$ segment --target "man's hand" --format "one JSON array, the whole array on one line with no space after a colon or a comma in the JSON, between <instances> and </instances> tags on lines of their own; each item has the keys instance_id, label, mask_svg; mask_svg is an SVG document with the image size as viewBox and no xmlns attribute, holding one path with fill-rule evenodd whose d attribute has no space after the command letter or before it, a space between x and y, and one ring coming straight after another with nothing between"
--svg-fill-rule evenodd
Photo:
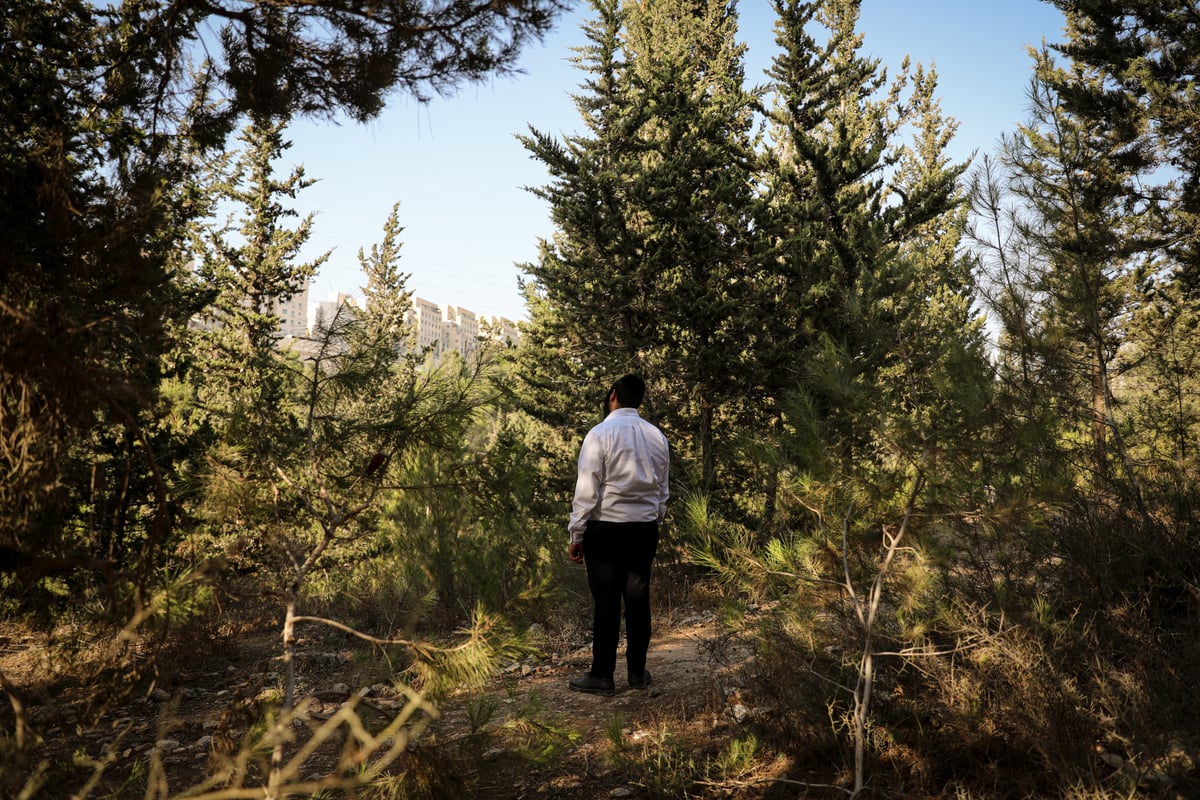
<instances>
[{"instance_id":1,"label":"man's hand","mask_svg":"<svg viewBox=\"0 0 1200 800\"><path fill-rule=\"evenodd\" d=\"M577 542L569 545L568 556L571 561L578 564L583 563L584 559L583 554L583 542Z\"/></svg>"}]
</instances>

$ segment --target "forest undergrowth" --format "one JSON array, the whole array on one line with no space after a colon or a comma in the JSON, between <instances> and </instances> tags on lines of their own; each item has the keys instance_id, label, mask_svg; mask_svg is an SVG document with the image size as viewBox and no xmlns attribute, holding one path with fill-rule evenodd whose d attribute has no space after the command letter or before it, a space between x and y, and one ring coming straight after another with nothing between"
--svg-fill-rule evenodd
<instances>
[{"instance_id":1,"label":"forest undergrowth","mask_svg":"<svg viewBox=\"0 0 1200 800\"><path fill-rule=\"evenodd\" d=\"M296 641L297 710L287 735L288 792L297 796L387 798L745 798L846 797L856 793L848 695L831 686L831 675L848 676L844 650L853 649L848 627L828 609L802 629L789 600L740 598L673 562L661 567L649 666L656 680L648 692L622 688L611 699L569 692L566 681L590 665L587 591L579 573L543 619L527 623L531 645L519 658L496 658L484 682L426 694L413 708L415 680L398 653L332 630L305 632ZM1058 631L1049 638L1017 625L995 629L982 613L974 622L978 638L960 660L933 653L882 656L869 732L868 778L857 796L997 800L1037 797L1106 800L1119 797L1186 798L1195 786L1198 734L1187 698L1163 693L1195 685L1178 673L1197 650L1195 612L1185 612L1174 631L1146 632L1119 664L1079 643L1081 620L1044 620ZM81 629L46 632L6 622L0 666L12 704L3 710L5 798L259 797L271 771L272 720L279 714L283 679L278 612L263 604L243 603L198 623L131 640L114 659L111 639ZM405 746L369 738L403 716ZM363 776L374 760L386 763L377 773Z\"/></svg>"}]
</instances>

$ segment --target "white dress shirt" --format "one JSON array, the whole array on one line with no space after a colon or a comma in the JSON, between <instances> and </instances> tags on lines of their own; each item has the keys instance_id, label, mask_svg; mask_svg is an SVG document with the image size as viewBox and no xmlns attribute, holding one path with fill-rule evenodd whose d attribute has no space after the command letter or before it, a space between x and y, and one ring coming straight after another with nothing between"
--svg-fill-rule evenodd
<instances>
[{"instance_id":1,"label":"white dress shirt","mask_svg":"<svg viewBox=\"0 0 1200 800\"><path fill-rule=\"evenodd\" d=\"M580 451L576 486L568 527L571 545L582 541L587 521L628 522L662 521L669 492L669 450L666 438L658 428L641 418L636 408L618 407L586 435Z\"/></svg>"}]
</instances>

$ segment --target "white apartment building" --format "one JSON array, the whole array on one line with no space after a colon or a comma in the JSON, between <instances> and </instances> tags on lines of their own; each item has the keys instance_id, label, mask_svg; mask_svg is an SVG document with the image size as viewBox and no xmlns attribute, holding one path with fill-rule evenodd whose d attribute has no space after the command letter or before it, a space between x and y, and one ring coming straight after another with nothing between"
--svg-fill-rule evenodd
<instances>
[{"instance_id":1,"label":"white apartment building","mask_svg":"<svg viewBox=\"0 0 1200 800\"><path fill-rule=\"evenodd\" d=\"M407 321L416 330L416 347L422 350L428 349L434 358L439 358L446 349L444 321L441 307L436 303L414 296L412 302L412 308L409 313Z\"/></svg>"},{"instance_id":2,"label":"white apartment building","mask_svg":"<svg viewBox=\"0 0 1200 800\"><path fill-rule=\"evenodd\" d=\"M427 351L435 361L452 350L468 357L479 351L480 338L510 345L518 344L520 338L520 330L517 323L509 319L495 316L481 316L466 308L455 305L441 305L413 295L411 308L406 316L406 322L413 327L416 337L415 347ZM281 346L304 355L312 355L315 351L313 337L320 326L330 324L338 313L353 313L362 308L361 300L343 292L332 293L328 300L318 302L309 307L309 286L307 282L300 290L286 299L276 299L267 309L279 318L278 336ZM189 321L192 328L211 329L219 325L214 318L201 314Z\"/></svg>"},{"instance_id":3,"label":"white apartment building","mask_svg":"<svg viewBox=\"0 0 1200 800\"><path fill-rule=\"evenodd\" d=\"M316 302L311 309L307 321L307 333L312 334L320 328L332 324L340 310L343 315L348 313L352 314L361 308L360 303L355 297L341 292L331 293L329 300Z\"/></svg>"},{"instance_id":4,"label":"white apartment building","mask_svg":"<svg viewBox=\"0 0 1200 800\"><path fill-rule=\"evenodd\" d=\"M276 298L268 302L264 311L278 317L277 338L286 339L306 336L309 330L308 307L309 288L307 282L300 290L286 299ZM188 323L190 328L200 330L214 330L222 327L221 319L210 310L206 310L192 317ZM244 304L248 308L248 302Z\"/></svg>"},{"instance_id":5,"label":"white apartment building","mask_svg":"<svg viewBox=\"0 0 1200 800\"><path fill-rule=\"evenodd\" d=\"M415 347L424 351L435 361L452 351L468 357L478 352L481 338L508 344L517 344L520 339L520 330L517 323L506 318L493 316L482 317L470 310L460 306L438 304L423 298L414 296L405 320L415 334ZM304 355L311 355L315 345L313 339L321 325L328 325L338 313L355 313L362 308L362 301L348 294L336 292L327 300L315 303L307 316L305 329L295 334L281 315L281 337L283 345Z\"/></svg>"},{"instance_id":6,"label":"white apartment building","mask_svg":"<svg viewBox=\"0 0 1200 800\"><path fill-rule=\"evenodd\" d=\"M302 289L285 300L276 299L269 310L279 318L279 336L284 337L298 337L306 335L308 331L308 299L309 289L307 281Z\"/></svg>"},{"instance_id":7,"label":"white apartment building","mask_svg":"<svg viewBox=\"0 0 1200 800\"><path fill-rule=\"evenodd\" d=\"M469 356L478 350L479 322L474 312L461 307L447 305L442 307L443 320L442 324L444 340L443 352L451 350L456 351L465 356Z\"/></svg>"}]
</instances>

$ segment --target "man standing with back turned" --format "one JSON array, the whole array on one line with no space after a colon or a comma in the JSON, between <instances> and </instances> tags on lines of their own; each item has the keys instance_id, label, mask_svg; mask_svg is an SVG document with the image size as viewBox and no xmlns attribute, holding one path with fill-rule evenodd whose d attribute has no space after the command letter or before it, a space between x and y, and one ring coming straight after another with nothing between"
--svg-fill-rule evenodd
<instances>
[{"instance_id":1,"label":"man standing with back turned","mask_svg":"<svg viewBox=\"0 0 1200 800\"><path fill-rule=\"evenodd\" d=\"M666 438L657 427L641 418L638 411L646 391L641 377L628 373L615 383L604 400L605 419L586 434L579 456L577 480L569 525L569 560L585 564L594 606L592 667L588 674L569 680L571 690L612 696L623 600L627 643L626 662L629 688L646 689L652 681L645 662L651 634L650 578L668 494L669 449Z\"/></svg>"}]
</instances>

